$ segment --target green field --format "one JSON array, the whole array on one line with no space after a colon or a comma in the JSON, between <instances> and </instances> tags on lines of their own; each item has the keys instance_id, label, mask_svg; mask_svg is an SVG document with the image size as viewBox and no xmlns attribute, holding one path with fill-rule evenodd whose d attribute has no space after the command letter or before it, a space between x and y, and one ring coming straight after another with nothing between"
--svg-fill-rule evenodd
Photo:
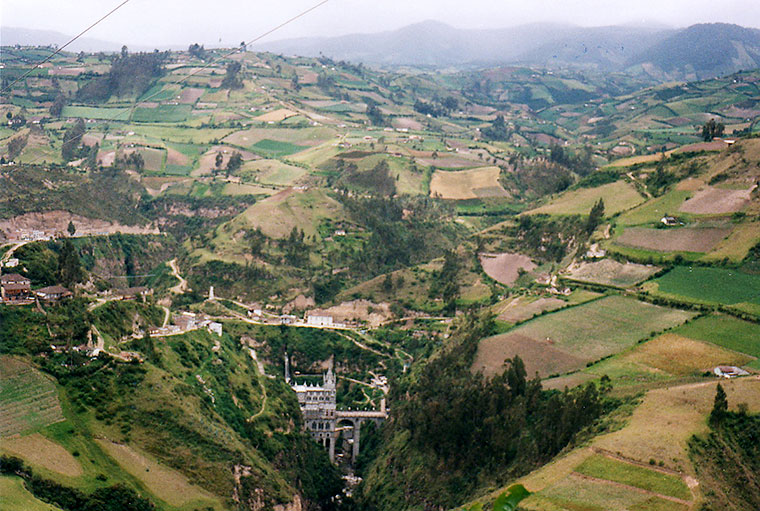
<instances>
[{"instance_id":1,"label":"green field","mask_svg":"<svg viewBox=\"0 0 760 511\"><path fill-rule=\"evenodd\" d=\"M188 119L192 111L192 106L183 104L181 105L166 105L162 104L154 108L136 108L131 120L138 122L182 122Z\"/></svg>"},{"instance_id":2,"label":"green field","mask_svg":"<svg viewBox=\"0 0 760 511\"><path fill-rule=\"evenodd\" d=\"M760 325L723 315L711 315L696 320L678 328L674 332L689 338L708 342L736 351L760 358ZM756 360L748 365L760 370L760 360Z\"/></svg>"},{"instance_id":3,"label":"green field","mask_svg":"<svg viewBox=\"0 0 760 511\"><path fill-rule=\"evenodd\" d=\"M686 500L691 499L691 492L682 479L676 476L659 472L635 465L593 454L574 470L580 474L616 482L664 495Z\"/></svg>"},{"instance_id":4,"label":"green field","mask_svg":"<svg viewBox=\"0 0 760 511\"><path fill-rule=\"evenodd\" d=\"M251 146L251 149L257 152L270 157L278 157L287 156L304 150L306 147L286 142L277 141L269 139L264 139L257 142Z\"/></svg>"},{"instance_id":5,"label":"green field","mask_svg":"<svg viewBox=\"0 0 760 511\"><path fill-rule=\"evenodd\" d=\"M27 364L11 357L3 356L0 360L0 373L2 377L0 381L0 437L8 436L36 429L49 424L64 420L54 383Z\"/></svg>"},{"instance_id":6,"label":"green field","mask_svg":"<svg viewBox=\"0 0 760 511\"><path fill-rule=\"evenodd\" d=\"M737 270L695 266L678 266L653 282L657 287L657 292L703 303L716 303L729 305L746 304L760 305L760 275L747 274Z\"/></svg>"},{"instance_id":7,"label":"green field","mask_svg":"<svg viewBox=\"0 0 760 511\"><path fill-rule=\"evenodd\" d=\"M628 226L639 225L651 223L659 223L662 217L666 215L676 215L682 203L693 194L693 192L677 190L673 190L658 198L650 200L634 209L623 214L619 218L617 223L621 225ZM684 216L680 213L679 217Z\"/></svg>"},{"instance_id":8,"label":"green field","mask_svg":"<svg viewBox=\"0 0 760 511\"><path fill-rule=\"evenodd\" d=\"M128 121L130 116L130 108L109 108L77 106L65 106L61 115L63 117L80 117L86 119L111 120Z\"/></svg>"},{"instance_id":9,"label":"green field","mask_svg":"<svg viewBox=\"0 0 760 511\"><path fill-rule=\"evenodd\" d=\"M4 511L58 511L60 508L44 502L33 496L24 486L23 481L20 477L10 476L0 476L0 508Z\"/></svg>"}]
</instances>

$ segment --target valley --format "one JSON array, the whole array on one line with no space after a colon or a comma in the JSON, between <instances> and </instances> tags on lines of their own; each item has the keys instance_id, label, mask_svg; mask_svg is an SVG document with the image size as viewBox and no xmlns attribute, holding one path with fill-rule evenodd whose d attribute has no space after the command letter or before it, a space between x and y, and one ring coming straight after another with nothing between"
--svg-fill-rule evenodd
<instances>
[{"instance_id":1,"label":"valley","mask_svg":"<svg viewBox=\"0 0 760 511\"><path fill-rule=\"evenodd\" d=\"M0 142L0 256L3 292L0 307L0 506L4 509L82 509L177 510L453 510L496 509L509 494L519 501L509 510L630 511L741 509L760 503L757 475L747 468L745 485L710 461L720 452L740 468L757 466L748 430L760 408L760 70L682 75L634 72L626 67L545 66L534 63L441 69L365 65L324 56L298 57L260 51L207 49L195 44L186 51L58 54L21 80L24 70L47 54L43 47L3 46ZM329 399L311 401L332 424L325 433L297 392L335 392Z\"/></svg>"}]
</instances>

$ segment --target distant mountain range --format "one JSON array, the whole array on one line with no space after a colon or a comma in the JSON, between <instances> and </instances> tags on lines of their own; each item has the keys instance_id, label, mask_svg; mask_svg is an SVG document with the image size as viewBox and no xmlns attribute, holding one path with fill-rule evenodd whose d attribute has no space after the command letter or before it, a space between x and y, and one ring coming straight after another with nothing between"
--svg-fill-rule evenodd
<instances>
[{"instance_id":1,"label":"distant mountain range","mask_svg":"<svg viewBox=\"0 0 760 511\"><path fill-rule=\"evenodd\" d=\"M633 25L590 28L558 24L534 24L502 29L458 29L433 20L407 26L397 30L370 34L357 34L334 37L311 37L260 43L253 50L311 57L322 55L335 59L380 66L427 66L435 68L510 65L537 65L549 67L578 67L608 71L623 71L648 74L657 79L703 79L740 70L760 67L760 30L727 24L701 24L682 29L676 29L655 25ZM70 37L57 32L10 27L2 27L0 42L4 45L63 45ZM72 51L118 51L122 45L112 42L81 38L68 48ZM149 50L153 48L129 46L133 50Z\"/></svg>"},{"instance_id":2,"label":"distant mountain range","mask_svg":"<svg viewBox=\"0 0 760 511\"><path fill-rule=\"evenodd\" d=\"M358 34L327 38L302 38L263 43L254 48L288 55L317 56L321 53L334 59L389 66L426 66L437 67L518 64L540 65L552 67L571 66L587 67L607 71L637 71L658 75L662 78L707 78L718 74L760 67L760 30L727 24L699 24L681 30L656 26L615 26L590 28L556 24L535 24L503 29L475 30L461 30L438 22L428 21L396 30L372 34Z\"/></svg>"}]
</instances>

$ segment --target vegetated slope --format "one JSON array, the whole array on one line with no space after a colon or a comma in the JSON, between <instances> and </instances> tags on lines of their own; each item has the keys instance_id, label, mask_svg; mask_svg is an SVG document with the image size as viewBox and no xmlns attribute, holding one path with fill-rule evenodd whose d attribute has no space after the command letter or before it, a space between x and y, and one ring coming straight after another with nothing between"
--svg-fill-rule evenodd
<instances>
[{"instance_id":1,"label":"vegetated slope","mask_svg":"<svg viewBox=\"0 0 760 511\"><path fill-rule=\"evenodd\" d=\"M749 415L745 412L728 413L721 421L712 425L711 431L707 434L693 437L689 443L689 454L701 482L706 502L701 509L706 511L721 510L739 511L760 508L760 415Z\"/></svg>"},{"instance_id":2,"label":"vegetated slope","mask_svg":"<svg viewBox=\"0 0 760 511\"><path fill-rule=\"evenodd\" d=\"M591 385L564 393L542 391L539 380L528 381L521 361L516 357L502 374L490 380L472 374L469 369L478 338L488 334L492 327L490 318L469 316L463 320L449 345L412 375L391 389L395 404L391 422L377 456L366 473L360 501L367 509L391 509L450 508L464 502L481 486L505 481L547 461L575 438L576 434L600 415L603 406L596 387Z\"/></svg>"},{"instance_id":3,"label":"vegetated slope","mask_svg":"<svg viewBox=\"0 0 760 511\"><path fill-rule=\"evenodd\" d=\"M722 23L693 25L666 38L630 60L628 64L652 63L666 73L678 72L683 75L691 75L699 79L737 71L743 69L751 69L760 66L760 30Z\"/></svg>"}]
</instances>

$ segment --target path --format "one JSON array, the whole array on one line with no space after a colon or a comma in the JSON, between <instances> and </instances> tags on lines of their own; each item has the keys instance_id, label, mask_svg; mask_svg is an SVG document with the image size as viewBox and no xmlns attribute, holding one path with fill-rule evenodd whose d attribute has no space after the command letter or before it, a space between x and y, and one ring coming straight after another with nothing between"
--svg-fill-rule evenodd
<instances>
[{"instance_id":1,"label":"path","mask_svg":"<svg viewBox=\"0 0 760 511\"><path fill-rule=\"evenodd\" d=\"M162 324L162 328L166 327L170 318L170 311L168 307L164 306L162 306L163 309L165 314L164 317Z\"/></svg>"},{"instance_id":2,"label":"path","mask_svg":"<svg viewBox=\"0 0 760 511\"><path fill-rule=\"evenodd\" d=\"M186 280L180 275L178 266L175 258L168 262L171 269L171 275L178 279L179 283L175 286L169 289L169 291L176 294L182 294L186 292L189 288Z\"/></svg>"},{"instance_id":3,"label":"path","mask_svg":"<svg viewBox=\"0 0 760 511\"><path fill-rule=\"evenodd\" d=\"M255 362L259 370L258 373L258 380L260 385L262 389L263 397L261 409L249 418L248 423L253 421L263 414L266 408L268 397L266 389L265 381L263 381L261 377L267 375L263 370L263 366L258 359L255 351L253 348L249 348L249 352L251 357Z\"/></svg>"},{"instance_id":4,"label":"path","mask_svg":"<svg viewBox=\"0 0 760 511\"><path fill-rule=\"evenodd\" d=\"M0 266L4 266L6 262L10 260L17 249L26 244L30 242L24 241L20 242L14 244L2 257L0 261Z\"/></svg>"}]
</instances>

